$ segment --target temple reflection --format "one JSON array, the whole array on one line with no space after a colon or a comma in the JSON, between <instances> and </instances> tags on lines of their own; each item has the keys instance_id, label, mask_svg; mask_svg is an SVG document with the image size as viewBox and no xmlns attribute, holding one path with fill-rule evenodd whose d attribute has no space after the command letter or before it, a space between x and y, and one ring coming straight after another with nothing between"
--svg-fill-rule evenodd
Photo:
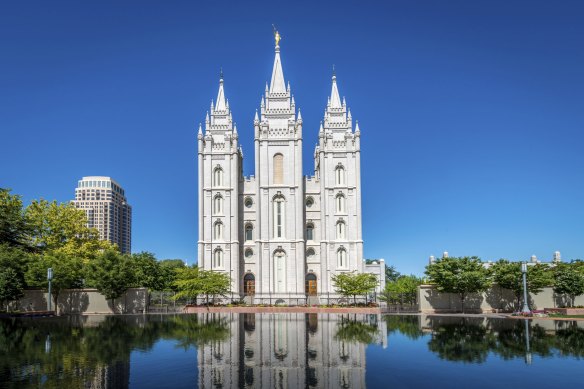
<instances>
[{"instance_id":1,"label":"temple reflection","mask_svg":"<svg viewBox=\"0 0 584 389\"><path fill-rule=\"evenodd\" d=\"M386 325L379 315L351 314L350 315L289 313L263 314L245 313L247 314L209 314L199 318L199 321L224 320L229 328L231 335L229 339L209 343L198 348L199 388L205 388L346 388L365 388L365 349L370 342L386 346Z\"/></svg>"}]
</instances>

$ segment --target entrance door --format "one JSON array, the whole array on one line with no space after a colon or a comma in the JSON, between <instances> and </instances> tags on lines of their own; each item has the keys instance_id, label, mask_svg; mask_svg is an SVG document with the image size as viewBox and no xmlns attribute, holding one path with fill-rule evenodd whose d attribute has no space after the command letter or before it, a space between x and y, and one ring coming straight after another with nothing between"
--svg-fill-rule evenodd
<instances>
[{"instance_id":1,"label":"entrance door","mask_svg":"<svg viewBox=\"0 0 584 389\"><path fill-rule=\"evenodd\" d=\"M247 273L244 277L244 294L250 296L255 294L255 276L252 274Z\"/></svg>"},{"instance_id":2,"label":"entrance door","mask_svg":"<svg viewBox=\"0 0 584 389\"><path fill-rule=\"evenodd\" d=\"M317 279L315 275L311 273L306 276L306 294L309 295L317 295Z\"/></svg>"}]
</instances>

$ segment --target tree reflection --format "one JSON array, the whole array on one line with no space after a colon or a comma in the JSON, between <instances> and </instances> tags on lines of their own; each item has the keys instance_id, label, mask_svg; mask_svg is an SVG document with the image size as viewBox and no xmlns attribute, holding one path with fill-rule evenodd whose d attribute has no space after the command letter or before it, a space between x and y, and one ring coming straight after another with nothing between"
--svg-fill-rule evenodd
<instances>
[{"instance_id":1,"label":"tree reflection","mask_svg":"<svg viewBox=\"0 0 584 389\"><path fill-rule=\"evenodd\" d=\"M395 332L398 332L410 339L418 339L424 335L421 329L420 322L420 317L417 315L386 315L383 319L385 320L387 327L387 333L388 335Z\"/></svg>"},{"instance_id":2,"label":"tree reflection","mask_svg":"<svg viewBox=\"0 0 584 389\"><path fill-rule=\"evenodd\" d=\"M357 343L370 344L374 343L378 334L378 330L376 326L345 317L342 317L337 326L337 331L335 335L335 339L349 343Z\"/></svg>"},{"instance_id":3,"label":"tree reflection","mask_svg":"<svg viewBox=\"0 0 584 389\"><path fill-rule=\"evenodd\" d=\"M441 359L469 363L481 363L485 361L490 351L496 344L493 334L487 331L486 327L477 320L470 318L462 318L460 322L447 321L437 325L432 324L433 330L431 339L428 344L429 350L438 354Z\"/></svg>"}]
</instances>

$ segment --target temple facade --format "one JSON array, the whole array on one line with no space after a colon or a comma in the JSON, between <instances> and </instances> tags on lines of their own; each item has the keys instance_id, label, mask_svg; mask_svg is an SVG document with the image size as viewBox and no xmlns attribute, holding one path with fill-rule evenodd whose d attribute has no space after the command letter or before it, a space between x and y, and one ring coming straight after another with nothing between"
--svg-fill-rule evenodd
<instances>
[{"instance_id":1,"label":"temple facade","mask_svg":"<svg viewBox=\"0 0 584 389\"><path fill-rule=\"evenodd\" d=\"M198 210L199 216L198 263L203 269L224 272L230 275L234 294L248 297L257 303L268 297L271 303L298 301L309 298L314 304L325 295L329 298L336 293L330 277L341 272L372 272L380 278L379 290L385 286L384 260L376 260L366 265L363 256L361 197L361 133L358 123L354 122L345 100L340 97L336 76L332 75L332 84L323 119L313 136L319 138L314 153L314 176L304 176L302 155L304 122L291 92L290 84L285 82L279 43L276 38L275 55L270 84L266 88L253 122L255 166L255 175L244 176L242 169L243 152L239 143L239 136L225 92L223 76L220 77L217 98L211 105L204 124L198 127Z\"/></svg>"}]
</instances>

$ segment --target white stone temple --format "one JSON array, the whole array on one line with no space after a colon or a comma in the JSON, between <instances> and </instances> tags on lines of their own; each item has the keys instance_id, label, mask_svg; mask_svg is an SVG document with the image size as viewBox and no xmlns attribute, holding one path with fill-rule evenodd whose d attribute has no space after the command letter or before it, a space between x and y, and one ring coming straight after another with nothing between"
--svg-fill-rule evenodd
<instances>
[{"instance_id":1,"label":"white stone temple","mask_svg":"<svg viewBox=\"0 0 584 389\"><path fill-rule=\"evenodd\" d=\"M254 120L255 175L244 177L242 169L243 152L239 143L239 136L225 92L223 76L220 77L218 94L207 115L204 127L200 124L198 132L198 209L199 217L198 264L204 269L225 272L231 276L233 293L262 303L262 298L269 296L271 302L292 302L312 296L313 302L335 293L330 277L340 272L372 272L380 278L379 290L385 286L384 259L365 265L363 256L361 180L361 134L358 123L354 123L344 98L340 97L336 76L332 75L332 85L323 120L310 135L319 140L314 152L314 176L304 176L302 155L303 135L303 121L289 86L285 81L279 45L279 35L276 31L275 55L270 84L266 88Z\"/></svg>"}]
</instances>

